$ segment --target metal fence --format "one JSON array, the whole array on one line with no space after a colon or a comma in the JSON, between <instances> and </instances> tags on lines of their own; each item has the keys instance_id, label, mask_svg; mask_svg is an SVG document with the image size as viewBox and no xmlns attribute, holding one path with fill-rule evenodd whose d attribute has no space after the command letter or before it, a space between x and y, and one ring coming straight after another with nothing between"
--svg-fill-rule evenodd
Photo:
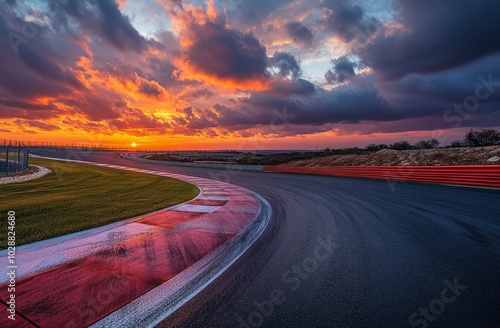
<instances>
[{"instance_id":1,"label":"metal fence","mask_svg":"<svg viewBox=\"0 0 500 328\"><path fill-rule=\"evenodd\" d=\"M17 146L0 146L0 175L8 175L23 172L28 169L28 158L29 151L27 147Z\"/></svg>"}]
</instances>

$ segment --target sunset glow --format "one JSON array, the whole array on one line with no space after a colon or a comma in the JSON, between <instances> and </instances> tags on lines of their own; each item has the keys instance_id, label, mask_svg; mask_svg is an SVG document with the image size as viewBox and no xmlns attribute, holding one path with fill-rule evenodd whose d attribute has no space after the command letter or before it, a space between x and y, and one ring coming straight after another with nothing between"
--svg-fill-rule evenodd
<instances>
[{"instance_id":1,"label":"sunset glow","mask_svg":"<svg viewBox=\"0 0 500 328\"><path fill-rule=\"evenodd\" d=\"M81 1L72 0L56 5L49 1L7 1L0 5L0 48L0 139L35 143L88 144L125 148L158 149L310 149L330 147L359 146L375 143L438 137L445 146L471 128L500 127L500 93L485 84L500 77L500 55L495 43L485 39L484 26L499 29L498 17L490 7L468 2L460 3L450 12L446 7L418 1L400 2L396 8L388 0L343 2L335 0L309 1L184 1L162 0L131 1L97 0ZM472 15L483 18L469 24L465 32L460 19ZM450 37L447 31L464 32L462 37ZM484 97L475 97L479 87Z\"/></svg>"}]
</instances>

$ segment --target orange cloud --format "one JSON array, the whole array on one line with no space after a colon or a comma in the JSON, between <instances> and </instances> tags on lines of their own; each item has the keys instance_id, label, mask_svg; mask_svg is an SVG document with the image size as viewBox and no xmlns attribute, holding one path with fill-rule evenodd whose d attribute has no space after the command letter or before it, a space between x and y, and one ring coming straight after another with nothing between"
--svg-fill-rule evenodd
<instances>
[{"instance_id":1,"label":"orange cloud","mask_svg":"<svg viewBox=\"0 0 500 328\"><path fill-rule=\"evenodd\" d=\"M173 61L178 68L175 74L180 81L197 81L209 86L215 86L223 90L263 91L269 89L270 83L270 77L267 72L267 56L265 47L253 36L230 28L226 18L218 13L213 1L209 1L206 8L190 3L186 4L170 2L161 2L172 19L172 27L179 37L182 55Z\"/></svg>"}]
</instances>

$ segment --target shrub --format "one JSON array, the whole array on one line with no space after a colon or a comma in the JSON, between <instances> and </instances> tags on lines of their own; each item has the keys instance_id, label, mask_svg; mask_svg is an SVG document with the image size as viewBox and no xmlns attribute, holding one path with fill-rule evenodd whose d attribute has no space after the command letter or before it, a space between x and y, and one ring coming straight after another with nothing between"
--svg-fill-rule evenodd
<instances>
[{"instance_id":1,"label":"shrub","mask_svg":"<svg viewBox=\"0 0 500 328\"><path fill-rule=\"evenodd\" d=\"M451 143L450 147L455 148L466 147L466 143L464 141L460 140L456 140Z\"/></svg>"},{"instance_id":2,"label":"shrub","mask_svg":"<svg viewBox=\"0 0 500 328\"><path fill-rule=\"evenodd\" d=\"M438 139L434 138L432 139L426 140L422 140L416 143L415 146L418 149L433 149L438 147L440 143Z\"/></svg>"},{"instance_id":3,"label":"shrub","mask_svg":"<svg viewBox=\"0 0 500 328\"><path fill-rule=\"evenodd\" d=\"M389 148L395 150L408 150L413 149L413 147L408 141L404 140L402 141L398 141L394 143L390 144Z\"/></svg>"},{"instance_id":4,"label":"shrub","mask_svg":"<svg viewBox=\"0 0 500 328\"><path fill-rule=\"evenodd\" d=\"M495 145L500 144L500 132L493 129L486 129L479 131L475 131L471 130L466 134L465 141L468 146L474 147L478 147Z\"/></svg>"},{"instance_id":5,"label":"shrub","mask_svg":"<svg viewBox=\"0 0 500 328\"><path fill-rule=\"evenodd\" d=\"M378 151L380 150L389 148L389 146L385 144L371 144L367 146L366 145L365 150L370 151Z\"/></svg>"}]
</instances>

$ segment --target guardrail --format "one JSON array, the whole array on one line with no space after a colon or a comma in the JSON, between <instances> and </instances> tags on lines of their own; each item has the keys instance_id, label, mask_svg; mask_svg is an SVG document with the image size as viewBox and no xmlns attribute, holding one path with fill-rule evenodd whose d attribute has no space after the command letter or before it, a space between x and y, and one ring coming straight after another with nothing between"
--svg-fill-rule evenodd
<instances>
[{"instance_id":1,"label":"guardrail","mask_svg":"<svg viewBox=\"0 0 500 328\"><path fill-rule=\"evenodd\" d=\"M28 148L20 146L0 146L0 175L6 175L18 173L26 171L28 168L28 156L29 152Z\"/></svg>"},{"instance_id":2,"label":"guardrail","mask_svg":"<svg viewBox=\"0 0 500 328\"><path fill-rule=\"evenodd\" d=\"M135 154L122 153L118 155L118 158L131 160L139 162L154 164L160 164L174 166L204 168L221 170L242 171L263 171L263 165L244 165L228 163L225 164L221 163L220 164L208 163L182 162L153 160L137 157L140 155L145 155L145 153Z\"/></svg>"},{"instance_id":3,"label":"guardrail","mask_svg":"<svg viewBox=\"0 0 500 328\"><path fill-rule=\"evenodd\" d=\"M367 178L400 181L407 181L476 186L495 187L500 187L500 165L472 165L470 166L394 166L390 167L374 166L347 166L325 167L298 167L276 166L264 166L264 172L303 174L327 176Z\"/></svg>"}]
</instances>

